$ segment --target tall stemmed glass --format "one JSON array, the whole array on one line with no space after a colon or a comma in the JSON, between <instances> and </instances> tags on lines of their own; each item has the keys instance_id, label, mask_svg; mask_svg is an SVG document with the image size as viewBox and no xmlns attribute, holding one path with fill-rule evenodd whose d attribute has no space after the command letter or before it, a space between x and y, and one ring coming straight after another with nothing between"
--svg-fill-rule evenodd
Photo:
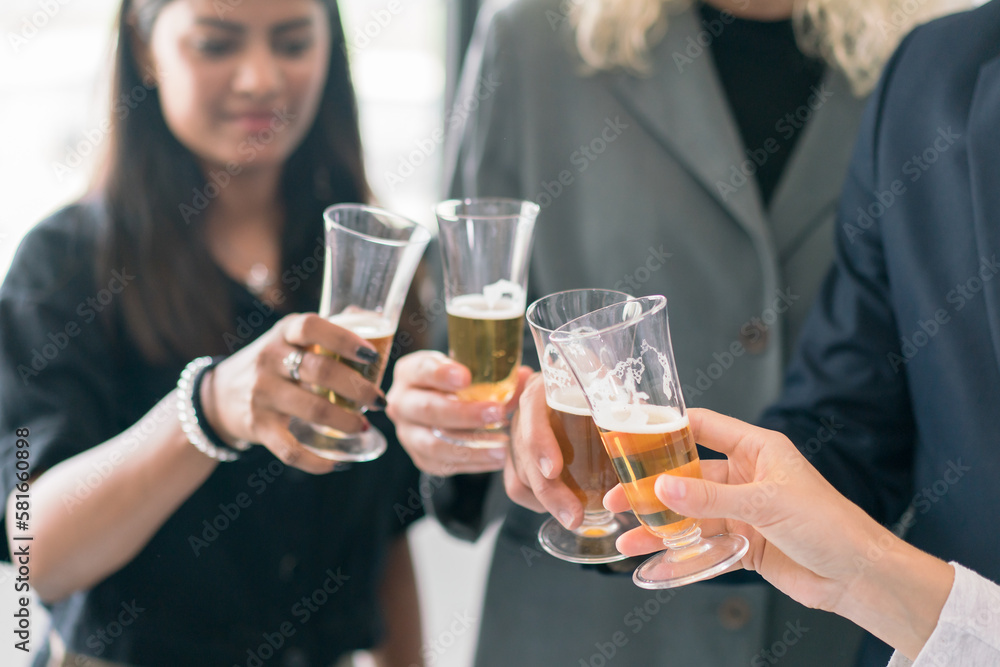
<instances>
[{"instance_id":1,"label":"tall stemmed glass","mask_svg":"<svg viewBox=\"0 0 1000 667\"><path fill-rule=\"evenodd\" d=\"M701 477L700 463L686 412L671 345L665 297L653 296L618 303L582 316L558 328L549 338L563 355L582 386L595 421L635 515L648 530L662 538L667 550L654 555L635 570L632 578L638 586L651 589L670 588L709 578L728 569L746 553L749 543L742 535L730 534L701 537L700 519L681 516L662 504L652 491L656 478L662 473L690 477Z\"/></svg>"},{"instance_id":2,"label":"tall stemmed glass","mask_svg":"<svg viewBox=\"0 0 1000 667\"><path fill-rule=\"evenodd\" d=\"M526 318L534 339L544 383L549 422L560 448L563 464L560 478L573 492L584 506L584 521L577 529L565 529L555 518L550 518L539 528L538 539L543 549L555 557L574 563L608 563L626 559L615 547L617 538L627 530L636 527L637 523L631 514L616 515L603 507L603 497L618 481L612 464L590 412L584 393L566 362L549 338L554 330L572 320L595 310L630 299L629 295L617 291L594 289L580 289L556 293L537 300L527 308Z\"/></svg>"},{"instance_id":3,"label":"tall stemmed glass","mask_svg":"<svg viewBox=\"0 0 1000 667\"><path fill-rule=\"evenodd\" d=\"M388 360L403 304L415 271L431 236L427 229L403 217L378 208L357 204L342 204L328 207L324 213L326 228L326 251L323 290L319 314L335 324L347 329L372 343L378 353L378 359L369 365L342 358L318 346L309 351L338 358L345 365L358 372L364 379L377 385L381 382ZM386 438L375 428L359 433L350 433L292 418L290 426L293 435L318 455L331 460L359 462L375 459L386 450ZM363 412L367 409L323 387L313 386L312 391L347 409Z\"/></svg>"},{"instance_id":4,"label":"tall stemmed glass","mask_svg":"<svg viewBox=\"0 0 1000 667\"><path fill-rule=\"evenodd\" d=\"M436 207L443 266L450 356L470 369L472 380L470 386L458 392L459 399L467 401L489 401L505 403L513 397L522 356L527 279L533 230L539 207L531 202L500 198L447 200ZM435 429L435 435L454 444L480 448L504 447L509 439L507 419L501 418L483 429L457 432Z\"/></svg>"}]
</instances>

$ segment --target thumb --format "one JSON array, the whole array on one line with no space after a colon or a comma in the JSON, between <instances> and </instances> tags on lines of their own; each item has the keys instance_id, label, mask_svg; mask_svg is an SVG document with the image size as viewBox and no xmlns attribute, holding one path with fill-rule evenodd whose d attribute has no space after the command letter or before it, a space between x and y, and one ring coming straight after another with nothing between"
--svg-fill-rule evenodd
<instances>
[{"instance_id":1,"label":"thumb","mask_svg":"<svg viewBox=\"0 0 1000 667\"><path fill-rule=\"evenodd\" d=\"M740 508L743 504L744 489L739 486L721 484L698 478L682 477L663 473L655 482L654 491L656 496L672 510L685 516L697 518L740 518Z\"/></svg>"}]
</instances>

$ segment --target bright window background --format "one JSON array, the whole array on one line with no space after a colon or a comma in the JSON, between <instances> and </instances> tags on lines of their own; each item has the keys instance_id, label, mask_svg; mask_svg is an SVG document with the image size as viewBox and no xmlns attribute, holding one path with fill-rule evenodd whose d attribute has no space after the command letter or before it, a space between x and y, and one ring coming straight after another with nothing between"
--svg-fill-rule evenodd
<instances>
[{"instance_id":1,"label":"bright window background","mask_svg":"<svg viewBox=\"0 0 1000 667\"><path fill-rule=\"evenodd\" d=\"M83 194L105 139L99 127L107 115L107 81L110 71L111 34L118 2L113 0L3 0L0 4L0 127L3 131L0 147L0 276L5 275L21 237L39 220ZM359 102L368 174L379 204L433 225L432 206L441 192L440 173L442 146L432 139L443 124L445 77L444 57L446 0L341 0ZM424 651L430 665L461 667L471 664L478 622L469 627L463 619L479 619L482 590L492 539L484 539L472 547L448 538L436 523L426 520L416 524L411 537L424 606ZM14 580L9 566L0 567L0 617L9 618L15 603ZM28 665L31 658L13 649L9 636L0 643L0 664L9 667ZM41 646L46 624L43 610L34 609L32 646Z\"/></svg>"}]
</instances>

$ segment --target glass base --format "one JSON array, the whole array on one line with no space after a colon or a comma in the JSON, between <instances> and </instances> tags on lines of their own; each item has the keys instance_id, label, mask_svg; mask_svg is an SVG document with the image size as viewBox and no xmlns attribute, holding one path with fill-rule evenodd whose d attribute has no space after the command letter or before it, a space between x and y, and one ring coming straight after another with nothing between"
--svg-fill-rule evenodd
<instances>
[{"instance_id":1,"label":"glass base","mask_svg":"<svg viewBox=\"0 0 1000 667\"><path fill-rule=\"evenodd\" d=\"M664 589L677 587L711 578L727 570L744 556L749 546L748 540L740 534L721 534L710 537L703 537L686 547L661 552L643 562L633 573L633 580L636 585L645 589Z\"/></svg>"},{"instance_id":2,"label":"glass base","mask_svg":"<svg viewBox=\"0 0 1000 667\"><path fill-rule=\"evenodd\" d=\"M290 432L308 449L316 455L328 460L350 462L362 462L374 460L383 454L387 447L387 441L383 434L373 427L364 432L355 434L344 434L331 430L339 435L334 436L322 433L313 425L297 418L292 417L289 427Z\"/></svg>"},{"instance_id":3,"label":"glass base","mask_svg":"<svg viewBox=\"0 0 1000 667\"><path fill-rule=\"evenodd\" d=\"M509 427L503 426L495 429L484 429L463 431L453 430L442 430L435 427L432 431L435 436L443 441L453 445L479 449L489 449L506 448L510 441Z\"/></svg>"},{"instance_id":4,"label":"glass base","mask_svg":"<svg viewBox=\"0 0 1000 667\"><path fill-rule=\"evenodd\" d=\"M582 526L575 531L567 530L554 518L549 518L539 529L538 540L541 547L552 556L571 563L590 564L610 563L624 560L628 557L620 553L615 546L617 538L627 531L640 525L631 513L616 514L611 521L605 524L590 526Z\"/></svg>"}]
</instances>

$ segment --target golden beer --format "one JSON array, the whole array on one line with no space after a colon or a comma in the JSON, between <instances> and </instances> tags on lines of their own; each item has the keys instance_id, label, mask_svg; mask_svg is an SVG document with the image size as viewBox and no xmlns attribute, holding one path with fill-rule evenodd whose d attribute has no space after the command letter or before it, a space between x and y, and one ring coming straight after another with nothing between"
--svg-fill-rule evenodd
<instances>
[{"instance_id":1,"label":"golden beer","mask_svg":"<svg viewBox=\"0 0 1000 667\"><path fill-rule=\"evenodd\" d=\"M395 328L390 321L376 313L362 312L344 313L328 318L330 322L349 330L371 343L378 353L378 361L368 364L344 358L317 345L311 346L309 351L330 357L359 373L364 379L377 386L381 383L387 364L395 333ZM352 411L359 411L363 406L326 388L313 385L311 388L313 392L325 397L336 405ZM321 425L313 425L317 430L331 437L341 438L347 435L336 429Z\"/></svg>"},{"instance_id":2,"label":"golden beer","mask_svg":"<svg viewBox=\"0 0 1000 667\"><path fill-rule=\"evenodd\" d=\"M608 513L603 506L603 497L618 481L615 471L582 392L567 389L553 391L553 398L547 397L549 422L560 448L563 460L563 467L560 478L573 492L584 506L585 514L603 514Z\"/></svg>"},{"instance_id":3,"label":"golden beer","mask_svg":"<svg viewBox=\"0 0 1000 667\"><path fill-rule=\"evenodd\" d=\"M480 294L455 297L447 307L449 347L449 356L470 369L472 378L470 386L457 392L459 398L469 401L492 401L504 403L512 397L516 388L517 371L521 363L524 325L524 306L510 299L504 298L491 302Z\"/></svg>"},{"instance_id":4,"label":"golden beer","mask_svg":"<svg viewBox=\"0 0 1000 667\"><path fill-rule=\"evenodd\" d=\"M666 507L655 495L653 489L656 478L663 473L687 477L701 478L702 474L696 448L687 417L668 407L643 405L639 415L634 415L622 422L601 422L598 426L608 452L635 515L647 528L661 537L671 538L696 526L699 520L682 516Z\"/></svg>"}]
</instances>

